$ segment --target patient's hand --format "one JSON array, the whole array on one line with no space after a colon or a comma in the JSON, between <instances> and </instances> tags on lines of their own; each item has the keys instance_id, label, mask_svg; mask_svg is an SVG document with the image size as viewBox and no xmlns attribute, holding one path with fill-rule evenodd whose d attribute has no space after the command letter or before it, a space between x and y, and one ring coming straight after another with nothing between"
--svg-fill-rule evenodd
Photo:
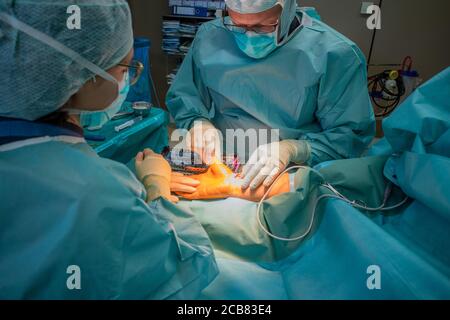
<instances>
[{"instance_id":1,"label":"patient's hand","mask_svg":"<svg viewBox=\"0 0 450 320\"><path fill-rule=\"evenodd\" d=\"M195 192L197 187L200 185L200 181L197 180L178 172L172 172L171 177L170 186L171 192L180 193L186 193L191 194Z\"/></svg>"},{"instance_id":2,"label":"patient's hand","mask_svg":"<svg viewBox=\"0 0 450 320\"><path fill-rule=\"evenodd\" d=\"M186 199L192 200L221 199L232 197L244 199L257 202L257 201L261 200L268 188L262 186L252 192L250 189L242 190L243 180L237 176L225 165L221 163L217 163L210 166L210 167L206 173L189 177L199 182L199 184L196 188L195 192L188 193L184 192L175 192L180 196ZM289 176L285 173L273 187L268 197L269 198L276 195L289 192Z\"/></svg>"}]
</instances>

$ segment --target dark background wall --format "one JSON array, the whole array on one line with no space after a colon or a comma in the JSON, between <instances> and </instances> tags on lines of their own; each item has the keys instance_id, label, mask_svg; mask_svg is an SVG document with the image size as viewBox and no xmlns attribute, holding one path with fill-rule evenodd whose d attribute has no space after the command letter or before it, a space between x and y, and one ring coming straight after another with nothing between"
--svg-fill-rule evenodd
<instances>
[{"instance_id":1,"label":"dark background wall","mask_svg":"<svg viewBox=\"0 0 450 320\"><path fill-rule=\"evenodd\" d=\"M420 71L422 79L426 80L446 67L450 65L450 43L449 39L450 27L450 20L448 16L450 9L450 0L382 0L382 29L377 32L374 45L372 60L372 64L381 64L400 63L405 56L409 55L413 56L415 68ZM167 58L161 49L161 16L169 13L168 0L129 0L133 14L135 34L139 36L146 36L152 39L151 61L152 70L160 98L164 100L167 89L165 77L170 68ZM368 58L373 31L366 29L366 16L360 14L362 0L299 0L299 5L315 7L324 21L357 43ZM370 68L369 73L376 72L379 68ZM379 0L376 0L372 3L379 4Z\"/></svg>"},{"instance_id":2,"label":"dark background wall","mask_svg":"<svg viewBox=\"0 0 450 320\"><path fill-rule=\"evenodd\" d=\"M161 49L162 35L162 16L169 13L168 0L128 0L133 16L133 24L135 36L144 36L150 38L152 43L151 54L151 63L152 73L161 102L164 103L165 95L168 88L165 77L169 70L167 57Z\"/></svg>"},{"instance_id":3,"label":"dark background wall","mask_svg":"<svg viewBox=\"0 0 450 320\"><path fill-rule=\"evenodd\" d=\"M371 64L400 63L405 56L411 55L414 60L414 66L420 71L422 79L426 80L450 65L450 21L449 17L450 9L450 0L382 0L382 29L377 31ZM360 14L362 0L299 0L299 4L303 6L312 6L316 7L324 21L357 43L366 55L368 57L373 31L368 30L366 26L367 17ZM371 2L379 4L379 0Z\"/></svg>"}]
</instances>

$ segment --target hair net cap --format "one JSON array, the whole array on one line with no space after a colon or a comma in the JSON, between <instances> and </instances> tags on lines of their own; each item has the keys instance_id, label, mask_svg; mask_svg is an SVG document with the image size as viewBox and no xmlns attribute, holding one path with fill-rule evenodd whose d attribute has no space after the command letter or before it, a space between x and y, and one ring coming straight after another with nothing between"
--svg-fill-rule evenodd
<instances>
[{"instance_id":1,"label":"hair net cap","mask_svg":"<svg viewBox=\"0 0 450 320\"><path fill-rule=\"evenodd\" d=\"M49 45L45 41L39 40L17 29L0 18L0 69L2 73L0 80L0 116L30 120L36 120L61 108L88 80L97 74L88 69L74 57L60 52ZM0 7L0 14L7 15L46 35L75 52L89 62L104 70L110 69L126 57L133 45L133 36L130 11L127 2L123 0L80 0L75 3L80 9L81 29L68 29L67 21L71 15L67 10L75 2L70 0L42 1L18 0L7 0Z\"/></svg>"},{"instance_id":2,"label":"hair net cap","mask_svg":"<svg viewBox=\"0 0 450 320\"><path fill-rule=\"evenodd\" d=\"M288 34L291 24L296 14L297 6L296 0L225 0L227 7L232 10L242 14L259 13L270 9L279 3L282 7L282 12L280 20L280 33L281 39Z\"/></svg>"},{"instance_id":3,"label":"hair net cap","mask_svg":"<svg viewBox=\"0 0 450 320\"><path fill-rule=\"evenodd\" d=\"M224 0L228 8L239 13L245 14L252 13L257 13L262 12L269 9L273 7L278 3L285 2L278 0Z\"/></svg>"}]
</instances>

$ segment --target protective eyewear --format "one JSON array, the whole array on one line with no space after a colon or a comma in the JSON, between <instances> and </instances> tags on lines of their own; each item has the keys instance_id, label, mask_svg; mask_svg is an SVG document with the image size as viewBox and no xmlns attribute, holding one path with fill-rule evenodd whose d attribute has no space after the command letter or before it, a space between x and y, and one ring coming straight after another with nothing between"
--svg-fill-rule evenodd
<instances>
[{"instance_id":1,"label":"protective eyewear","mask_svg":"<svg viewBox=\"0 0 450 320\"><path fill-rule=\"evenodd\" d=\"M139 80L141 75L144 68L144 64L137 60L133 60L130 64L122 64L124 63L117 64L120 66L129 68L130 85L132 86L136 84Z\"/></svg>"}]
</instances>

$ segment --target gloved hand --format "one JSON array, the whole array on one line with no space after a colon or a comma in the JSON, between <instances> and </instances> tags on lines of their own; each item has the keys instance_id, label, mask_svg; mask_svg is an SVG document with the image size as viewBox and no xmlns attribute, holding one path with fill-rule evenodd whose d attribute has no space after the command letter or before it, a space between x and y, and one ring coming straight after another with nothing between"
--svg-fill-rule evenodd
<instances>
[{"instance_id":1,"label":"gloved hand","mask_svg":"<svg viewBox=\"0 0 450 320\"><path fill-rule=\"evenodd\" d=\"M213 124L206 120L196 120L193 126L189 131L188 140L187 142L191 149L200 155L204 163L209 165L213 163L215 159L221 159L221 139L219 131L215 128Z\"/></svg>"},{"instance_id":2,"label":"gloved hand","mask_svg":"<svg viewBox=\"0 0 450 320\"><path fill-rule=\"evenodd\" d=\"M160 197L163 197L172 202L177 202L178 198L171 195L170 184L172 171L168 162L160 155L155 153L149 149L145 149L144 151L137 154L135 162L136 172L136 176L144 185L147 191L147 201L153 201Z\"/></svg>"},{"instance_id":3,"label":"gloved hand","mask_svg":"<svg viewBox=\"0 0 450 320\"><path fill-rule=\"evenodd\" d=\"M280 142L276 142L260 146L253 154L246 165L244 167L241 176L244 180L242 187L244 189L250 188L251 190L255 190L262 184L266 187L270 186L278 176L278 175L284 171L291 162L298 164L302 164L308 161L311 154L310 145L306 141L296 140L285 140Z\"/></svg>"},{"instance_id":4,"label":"gloved hand","mask_svg":"<svg viewBox=\"0 0 450 320\"><path fill-rule=\"evenodd\" d=\"M186 199L193 200L223 199L231 197L243 199L256 202L262 199L268 188L261 187L255 190L243 190L241 186L243 181L238 177L224 164L218 162L211 165L207 172L202 174L191 176L191 178L197 180L199 184L194 192L190 193L176 192L179 195ZM288 192L290 191L289 174L285 174L272 189L268 197L269 198L276 195Z\"/></svg>"},{"instance_id":5,"label":"gloved hand","mask_svg":"<svg viewBox=\"0 0 450 320\"><path fill-rule=\"evenodd\" d=\"M191 194L195 192L200 183L199 181L188 176L183 175L182 173L176 172L172 172L170 184L170 190L173 192L185 193L189 193Z\"/></svg>"}]
</instances>

